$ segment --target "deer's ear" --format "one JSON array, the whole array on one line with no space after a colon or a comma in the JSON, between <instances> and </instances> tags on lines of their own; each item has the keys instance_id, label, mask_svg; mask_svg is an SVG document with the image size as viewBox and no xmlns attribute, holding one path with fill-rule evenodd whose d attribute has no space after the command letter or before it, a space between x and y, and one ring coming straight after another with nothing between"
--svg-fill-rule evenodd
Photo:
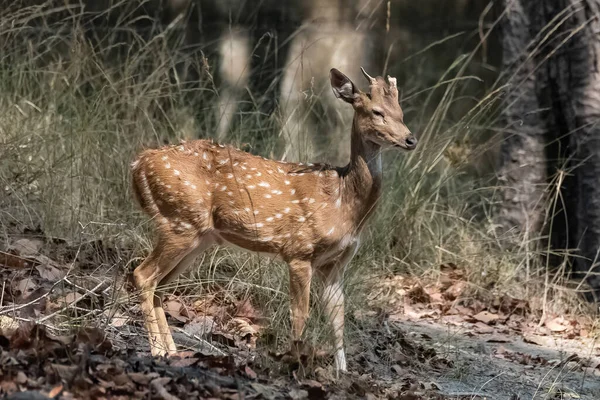
<instances>
[{"instance_id":1,"label":"deer's ear","mask_svg":"<svg viewBox=\"0 0 600 400\"><path fill-rule=\"evenodd\" d=\"M336 97L341 99L351 104L353 104L358 97L358 91L352 81L345 75L338 70L333 67L330 71L330 80L333 92Z\"/></svg>"}]
</instances>

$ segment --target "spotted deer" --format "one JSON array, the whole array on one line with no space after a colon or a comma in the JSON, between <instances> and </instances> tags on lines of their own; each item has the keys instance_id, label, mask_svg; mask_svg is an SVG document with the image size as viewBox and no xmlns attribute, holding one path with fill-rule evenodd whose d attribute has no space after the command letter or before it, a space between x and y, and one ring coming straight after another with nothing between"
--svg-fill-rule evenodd
<instances>
[{"instance_id":1,"label":"spotted deer","mask_svg":"<svg viewBox=\"0 0 600 400\"><path fill-rule=\"evenodd\" d=\"M201 140L143 151L132 165L134 193L143 210L155 220L158 226L158 240L152 252L134 272L134 281L140 292L141 306L153 355L175 354L176 349L162 306L160 287L175 279L204 249L213 244L229 244L251 251L277 256L289 265L290 293L293 339L300 339L309 311L310 281L315 273L323 279L325 287L323 292L324 310L334 333L336 371L346 371L346 361L343 345L344 305L342 278L345 267L357 251L366 221L372 215L382 190L382 150L391 148L413 150L418 142L404 123L395 78L388 77L388 84L382 77L372 78L361 68L370 85L369 93L361 92L348 77L336 69L330 70L330 82L335 96L353 106L354 112L351 134L351 160L345 167L334 167L327 164L289 163L262 158L232 147Z\"/></svg>"}]
</instances>

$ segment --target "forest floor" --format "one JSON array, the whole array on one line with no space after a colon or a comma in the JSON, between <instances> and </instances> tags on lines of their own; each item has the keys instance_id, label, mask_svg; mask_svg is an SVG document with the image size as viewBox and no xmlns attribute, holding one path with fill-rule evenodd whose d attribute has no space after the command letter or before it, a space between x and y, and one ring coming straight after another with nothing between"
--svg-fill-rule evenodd
<instances>
[{"instance_id":1,"label":"forest floor","mask_svg":"<svg viewBox=\"0 0 600 400\"><path fill-rule=\"evenodd\" d=\"M123 270L127 260L115 269L122 254L97 241L73 247L59 240L39 237L33 232L10 239L6 248L0 249L0 274L2 285L0 300L0 395L10 399L130 398L175 399L213 398L234 399L343 399L347 398L438 399L600 399L600 345L597 341L599 331L592 318L543 315L531 309L528 301L498 294L487 301L461 296L467 283L462 269L454 265L441 265L441 275L429 284L409 277L389 276L372 287L365 307L346 317L353 330L347 346L349 372L336 379L327 348L306 345L296 355L275 352L269 342L268 321L250 301L215 294L200 299L170 294L164 304L177 342L183 351L176 357L162 359L150 357L146 335L142 327L139 307ZM104 263L96 262L101 252Z\"/></svg>"}]
</instances>

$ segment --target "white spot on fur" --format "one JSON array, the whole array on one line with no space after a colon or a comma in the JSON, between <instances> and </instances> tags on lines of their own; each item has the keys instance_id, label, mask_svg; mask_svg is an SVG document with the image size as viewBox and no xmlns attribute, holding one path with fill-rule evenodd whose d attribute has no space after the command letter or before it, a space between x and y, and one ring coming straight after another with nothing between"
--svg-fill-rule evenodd
<instances>
[{"instance_id":1,"label":"white spot on fur","mask_svg":"<svg viewBox=\"0 0 600 400\"><path fill-rule=\"evenodd\" d=\"M290 192L291 195L293 195L297 192L296 191L295 189L291 189Z\"/></svg>"},{"instance_id":2,"label":"white spot on fur","mask_svg":"<svg viewBox=\"0 0 600 400\"><path fill-rule=\"evenodd\" d=\"M334 233L335 229L333 226L326 234L328 236L332 235Z\"/></svg>"},{"instance_id":3,"label":"white spot on fur","mask_svg":"<svg viewBox=\"0 0 600 400\"><path fill-rule=\"evenodd\" d=\"M191 188L195 190L196 188L197 190L197 186L193 184L192 183Z\"/></svg>"},{"instance_id":4,"label":"white spot on fur","mask_svg":"<svg viewBox=\"0 0 600 400\"><path fill-rule=\"evenodd\" d=\"M264 224L259 222L255 224L256 228L261 228L265 225Z\"/></svg>"},{"instance_id":5,"label":"white spot on fur","mask_svg":"<svg viewBox=\"0 0 600 400\"><path fill-rule=\"evenodd\" d=\"M276 215L275 213L275 217L279 219L281 219L283 215L281 213L277 213Z\"/></svg>"},{"instance_id":6,"label":"white spot on fur","mask_svg":"<svg viewBox=\"0 0 600 400\"><path fill-rule=\"evenodd\" d=\"M171 166L170 163L166 163L165 166L166 169L170 169Z\"/></svg>"},{"instance_id":7,"label":"white spot on fur","mask_svg":"<svg viewBox=\"0 0 600 400\"><path fill-rule=\"evenodd\" d=\"M203 152L202 157L204 160L208 160L208 157L206 152Z\"/></svg>"},{"instance_id":8,"label":"white spot on fur","mask_svg":"<svg viewBox=\"0 0 600 400\"><path fill-rule=\"evenodd\" d=\"M231 179L235 176L231 173L228 173L227 176L228 179Z\"/></svg>"},{"instance_id":9,"label":"white spot on fur","mask_svg":"<svg viewBox=\"0 0 600 400\"><path fill-rule=\"evenodd\" d=\"M271 222L275 219L272 217L268 217L267 219L266 217L266 222Z\"/></svg>"},{"instance_id":10,"label":"white spot on fur","mask_svg":"<svg viewBox=\"0 0 600 400\"><path fill-rule=\"evenodd\" d=\"M265 194L264 197L270 199L268 198L272 198L272 195L270 194Z\"/></svg>"},{"instance_id":11,"label":"white spot on fur","mask_svg":"<svg viewBox=\"0 0 600 400\"><path fill-rule=\"evenodd\" d=\"M272 190L272 193L277 195L281 195L283 192L279 190Z\"/></svg>"},{"instance_id":12,"label":"white spot on fur","mask_svg":"<svg viewBox=\"0 0 600 400\"><path fill-rule=\"evenodd\" d=\"M309 198L309 199L308 203L311 204L315 202L315 199L313 198Z\"/></svg>"},{"instance_id":13,"label":"white spot on fur","mask_svg":"<svg viewBox=\"0 0 600 400\"><path fill-rule=\"evenodd\" d=\"M254 189L257 187L254 185L248 185L247 188L250 189Z\"/></svg>"},{"instance_id":14,"label":"white spot on fur","mask_svg":"<svg viewBox=\"0 0 600 400\"><path fill-rule=\"evenodd\" d=\"M257 185L259 186L268 188L269 186L270 188L270 184L266 182L262 181L264 182L261 182Z\"/></svg>"},{"instance_id":15,"label":"white spot on fur","mask_svg":"<svg viewBox=\"0 0 600 400\"><path fill-rule=\"evenodd\" d=\"M226 191L227 190L227 186L222 186L221 189L221 191Z\"/></svg>"},{"instance_id":16,"label":"white spot on fur","mask_svg":"<svg viewBox=\"0 0 600 400\"><path fill-rule=\"evenodd\" d=\"M301 222L305 222L306 220L307 219L303 216L299 216L301 217L298 217L298 221Z\"/></svg>"},{"instance_id":17,"label":"white spot on fur","mask_svg":"<svg viewBox=\"0 0 600 400\"><path fill-rule=\"evenodd\" d=\"M180 175L180 171L178 170L174 170L174 174L175 176L179 176Z\"/></svg>"},{"instance_id":18,"label":"white spot on fur","mask_svg":"<svg viewBox=\"0 0 600 400\"><path fill-rule=\"evenodd\" d=\"M290 183L290 181L288 180L284 180L285 185L289 185Z\"/></svg>"},{"instance_id":19,"label":"white spot on fur","mask_svg":"<svg viewBox=\"0 0 600 400\"><path fill-rule=\"evenodd\" d=\"M188 181L184 181L184 185L186 186L190 186L190 182Z\"/></svg>"},{"instance_id":20,"label":"white spot on fur","mask_svg":"<svg viewBox=\"0 0 600 400\"><path fill-rule=\"evenodd\" d=\"M258 210L254 210L253 213L254 215L258 215L259 213L259 211Z\"/></svg>"},{"instance_id":21,"label":"white spot on fur","mask_svg":"<svg viewBox=\"0 0 600 400\"><path fill-rule=\"evenodd\" d=\"M259 172L256 172L255 176L258 177L260 177L262 175L261 172L257 171Z\"/></svg>"},{"instance_id":22,"label":"white spot on fur","mask_svg":"<svg viewBox=\"0 0 600 400\"><path fill-rule=\"evenodd\" d=\"M300 203L300 200L295 199L297 200L292 200L291 203L296 204Z\"/></svg>"},{"instance_id":23,"label":"white spot on fur","mask_svg":"<svg viewBox=\"0 0 600 400\"><path fill-rule=\"evenodd\" d=\"M283 213L287 213L286 214L290 212L291 209L288 207L286 207L283 211L285 212Z\"/></svg>"}]
</instances>

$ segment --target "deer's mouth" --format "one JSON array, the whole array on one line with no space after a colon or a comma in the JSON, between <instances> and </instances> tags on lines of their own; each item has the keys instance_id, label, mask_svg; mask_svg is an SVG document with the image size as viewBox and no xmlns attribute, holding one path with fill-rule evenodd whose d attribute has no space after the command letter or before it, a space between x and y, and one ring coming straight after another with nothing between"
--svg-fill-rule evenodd
<instances>
[{"instance_id":1,"label":"deer's mouth","mask_svg":"<svg viewBox=\"0 0 600 400\"><path fill-rule=\"evenodd\" d=\"M408 145L410 144L404 143L397 143L392 147L396 148L400 148L405 150L410 151L414 150L416 148L416 144Z\"/></svg>"}]
</instances>

